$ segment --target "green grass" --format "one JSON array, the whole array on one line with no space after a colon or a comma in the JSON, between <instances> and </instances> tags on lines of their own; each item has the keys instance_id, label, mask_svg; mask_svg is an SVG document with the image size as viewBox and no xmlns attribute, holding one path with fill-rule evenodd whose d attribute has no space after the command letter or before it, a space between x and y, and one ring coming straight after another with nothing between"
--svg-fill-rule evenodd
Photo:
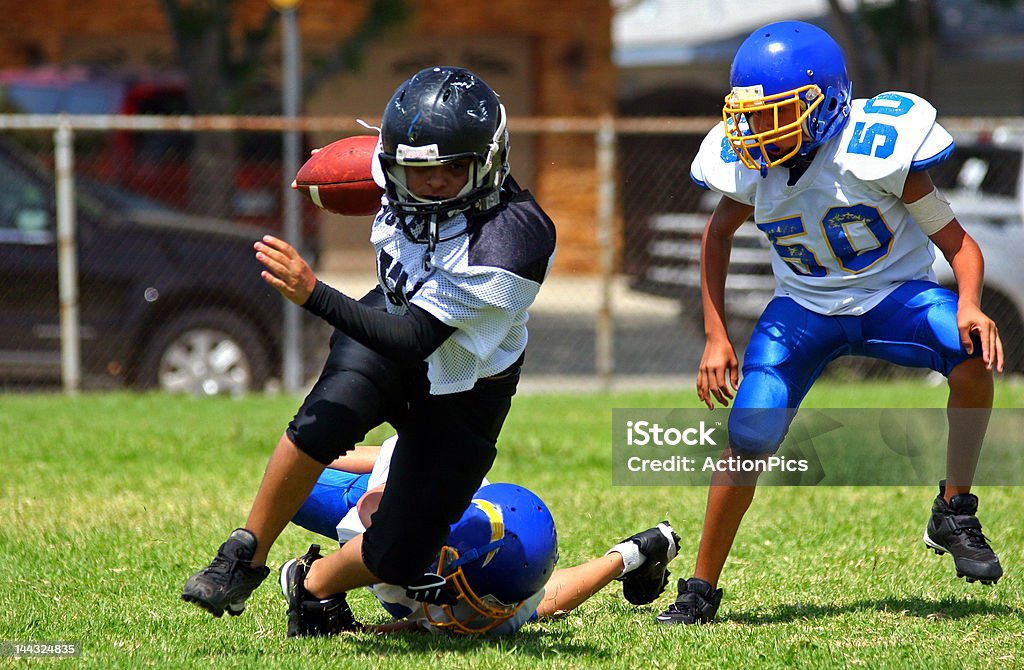
<instances>
[{"instance_id":1,"label":"green grass","mask_svg":"<svg viewBox=\"0 0 1024 670\"><path fill-rule=\"evenodd\" d=\"M255 667L496 668L842 667L1015 668L1024 666L1024 599L1018 574L1024 562L1024 535L1018 489L982 488L981 518L993 537L1008 574L993 589L955 579L950 559L925 552L920 537L934 491L929 488L763 488L747 516L722 578L726 594L718 623L702 628L661 628L652 621L671 595L646 608L629 607L615 583L565 618L530 624L514 639L484 640L412 635L385 637L349 635L327 640L286 640L282 599L271 579L257 591L243 617L216 620L177 599L186 576L206 563L229 530L243 523L270 450L298 403L291 397L201 401L155 395L109 394L67 399L55 396L0 395L2 486L0 496L0 640L75 640L85 648L75 667ZM563 566L603 553L615 540L668 517L683 536L683 550L672 571L685 577L692 568L704 510L705 489L678 487L612 488L610 459L611 407L697 407L693 392L525 396L517 398L502 438L492 479L526 483L549 503L558 524ZM820 384L808 396L808 407L941 407L946 390L911 382ZM287 530L270 556L272 567L304 551L313 536L295 528ZM378 623L385 619L367 592L351 597L359 618ZM999 406L1024 407L1024 387L1003 385L996 391Z\"/></svg>"}]
</instances>

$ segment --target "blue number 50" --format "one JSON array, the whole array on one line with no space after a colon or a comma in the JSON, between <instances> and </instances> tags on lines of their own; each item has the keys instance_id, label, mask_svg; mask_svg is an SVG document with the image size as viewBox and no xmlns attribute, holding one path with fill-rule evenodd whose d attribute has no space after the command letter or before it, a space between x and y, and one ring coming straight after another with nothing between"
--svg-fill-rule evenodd
<instances>
[{"instance_id":1,"label":"blue number 50","mask_svg":"<svg viewBox=\"0 0 1024 670\"><path fill-rule=\"evenodd\" d=\"M849 153L864 155L872 155L879 158L887 158L893 153L898 135L896 128L888 124L880 123L873 123L869 126L864 122L857 122L854 127L853 135L847 147ZM910 98L894 93L883 93L867 101L864 107L864 112L868 114L878 114L896 117L906 114L915 103Z\"/></svg>"}]
</instances>

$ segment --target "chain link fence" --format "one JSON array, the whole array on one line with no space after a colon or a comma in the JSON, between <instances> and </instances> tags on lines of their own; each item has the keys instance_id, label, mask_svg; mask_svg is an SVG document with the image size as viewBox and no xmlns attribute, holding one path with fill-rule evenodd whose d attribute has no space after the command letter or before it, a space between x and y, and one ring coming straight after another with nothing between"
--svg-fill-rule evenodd
<instances>
[{"instance_id":1,"label":"chain link fence","mask_svg":"<svg viewBox=\"0 0 1024 670\"><path fill-rule=\"evenodd\" d=\"M251 245L265 231L283 235L286 197L300 198L301 249L327 281L356 296L374 283L368 220L340 223L288 190L282 164L282 131L301 133L306 150L342 136L367 132L352 120L157 116L44 116L0 115L0 168L6 176L0 192L0 387L7 389L152 388L201 394L251 392L281 387L288 356L300 361L303 384L315 378L326 355L329 327L303 313L300 338L285 338L285 301L261 281ZM713 119L512 119L513 147L522 148L533 162L524 179L559 225L559 259L591 258L587 271L555 269L532 311L524 389L616 388L690 385L704 345L699 282L699 237L716 200L688 180L689 164ZM1001 327L1009 369L1024 373L1024 266L1016 260L1023 248L1021 120L953 120L944 123L957 133L958 152L932 174L986 254L987 280L983 306ZM773 288L767 242L754 227L742 227L734 245L727 300L732 335L739 350ZM890 366L856 359L832 368L834 375L911 374ZM577 177L568 184L558 169Z\"/></svg>"}]
</instances>

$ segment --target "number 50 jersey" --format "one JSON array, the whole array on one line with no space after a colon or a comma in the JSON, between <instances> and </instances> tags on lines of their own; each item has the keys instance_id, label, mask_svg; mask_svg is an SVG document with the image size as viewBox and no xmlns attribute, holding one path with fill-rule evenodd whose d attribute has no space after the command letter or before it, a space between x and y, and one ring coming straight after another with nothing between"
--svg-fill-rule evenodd
<instances>
[{"instance_id":1,"label":"number 50 jersey","mask_svg":"<svg viewBox=\"0 0 1024 670\"><path fill-rule=\"evenodd\" d=\"M706 136L692 164L690 177L699 185L754 208L754 223L768 238L774 250L772 261L777 296L788 296L806 308L821 314L864 314L905 281L935 278L931 266L935 256L931 243L904 207L901 196L908 173L927 169L947 159L955 147L951 135L936 122L936 110L925 100L910 93L886 92L868 100L855 100L845 130L820 148L802 176L789 186L789 169L771 168L763 179L757 170L747 169L732 150L720 123Z\"/></svg>"}]
</instances>

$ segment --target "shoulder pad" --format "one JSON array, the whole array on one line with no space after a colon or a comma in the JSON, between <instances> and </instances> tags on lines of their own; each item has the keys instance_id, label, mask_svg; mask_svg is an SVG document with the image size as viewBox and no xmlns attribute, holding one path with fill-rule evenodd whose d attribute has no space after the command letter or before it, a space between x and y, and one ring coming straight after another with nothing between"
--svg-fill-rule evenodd
<instances>
[{"instance_id":1,"label":"shoulder pad","mask_svg":"<svg viewBox=\"0 0 1024 670\"><path fill-rule=\"evenodd\" d=\"M955 141L950 133L938 123L934 123L911 164L911 171L918 171L927 170L949 158L955 149Z\"/></svg>"},{"instance_id":2,"label":"shoulder pad","mask_svg":"<svg viewBox=\"0 0 1024 670\"><path fill-rule=\"evenodd\" d=\"M885 191L900 194L907 175L911 170L926 169L948 157L953 147L952 137L936 123L937 112L929 102L912 93L889 91L868 99L853 100L850 119L839 139L836 158L843 168L864 182L877 182Z\"/></svg>"},{"instance_id":3,"label":"shoulder pad","mask_svg":"<svg viewBox=\"0 0 1024 670\"><path fill-rule=\"evenodd\" d=\"M527 191L520 191L511 202L473 221L469 231L468 264L472 266L501 268L526 279L539 283L546 277L555 248L556 234L553 222Z\"/></svg>"},{"instance_id":4,"label":"shoulder pad","mask_svg":"<svg viewBox=\"0 0 1024 670\"><path fill-rule=\"evenodd\" d=\"M717 124L704 139L691 165L690 177L698 186L714 191L745 204L753 204L753 199L760 176L758 172L745 167L728 143L722 124Z\"/></svg>"}]
</instances>

